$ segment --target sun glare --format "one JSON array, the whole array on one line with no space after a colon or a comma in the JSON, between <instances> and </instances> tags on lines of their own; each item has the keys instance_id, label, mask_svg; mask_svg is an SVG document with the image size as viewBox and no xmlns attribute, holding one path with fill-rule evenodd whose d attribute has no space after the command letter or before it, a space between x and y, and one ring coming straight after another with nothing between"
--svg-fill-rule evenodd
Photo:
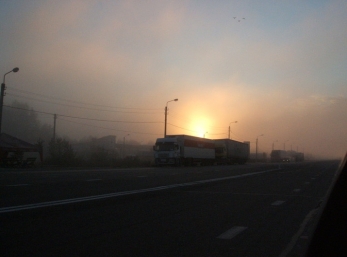
<instances>
[{"instance_id":1,"label":"sun glare","mask_svg":"<svg viewBox=\"0 0 347 257\"><path fill-rule=\"evenodd\" d=\"M208 136L209 119L208 121L205 116L201 118L197 118L192 124L192 128L191 130L195 132L192 132L193 137L194 136L200 137L204 138L203 137L207 138Z\"/></svg>"},{"instance_id":2,"label":"sun glare","mask_svg":"<svg viewBox=\"0 0 347 257\"><path fill-rule=\"evenodd\" d=\"M205 137L206 135L206 133L207 131L201 127L200 126L197 130L197 136L200 137Z\"/></svg>"}]
</instances>

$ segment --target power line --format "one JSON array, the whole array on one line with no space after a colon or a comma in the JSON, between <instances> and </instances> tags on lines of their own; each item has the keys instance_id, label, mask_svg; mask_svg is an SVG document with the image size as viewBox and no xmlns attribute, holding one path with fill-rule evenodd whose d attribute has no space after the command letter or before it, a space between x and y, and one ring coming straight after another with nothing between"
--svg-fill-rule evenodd
<instances>
[{"instance_id":1,"label":"power line","mask_svg":"<svg viewBox=\"0 0 347 257\"><path fill-rule=\"evenodd\" d=\"M93 106L110 108L117 109L121 109L138 110L154 110L158 111L162 109L160 108L135 108L123 107L119 107L104 105L88 103L79 101L75 101L67 99L59 98L45 95L24 90L13 87L7 89L11 91L16 91L24 93L38 96L56 100L61 101L75 103L80 104Z\"/></svg>"},{"instance_id":2,"label":"power line","mask_svg":"<svg viewBox=\"0 0 347 257\"><path fill-rule=\"evenodd\" d=\"M228 133L207 133L210 135L226 135Z\"/></svg>"},{"instance_id":3,"label":"power line","mask_svg":"<svg viewBox=\"0 0 347 257\"><path fill-rule=\"evenodd\" d=\"M160 135L161 134L147 133L141 132L137 132L126 130L121 130L117 129L109 128L102 127L88 124L77 122L64 119L60 119L60 120L68 122L77 124L86 126L98 128L103 129L116 131L121 132L136 134L153 135L158 136L156 135Z\"/></svg>"},{"instance_id":4,"label":"power line","mask_svg":"<svg viewBox=\"0 0 347 257\"><path fill-rule=\"evenodd\" d=\"M178 128L188 131L197 133L197 131L192 130L180 127L169 123L167 123L167 124L172 126Z\"/></svg>"},{"instance_id":5,"label":"power line","mask_svg":"<svg viewBox=\"0 0 347 257\"><path fill-rule=\"evenodd\" d=\"M164 122L156 122L152 121L148 122L130 121L121 121L111 120L97 119L81 117L65 115L61 114L57 114L58 116L63 117L78 119L94 121L107 122L124 123L149 124L161 124ZM18 107L3 105L5 107L22 110L45 114L56 115L53 113L39 111L36 111Z\"/></svg>"},{"instance_id":6,"label":"power line","mask_svg":"<svg viewBox=\"0 0 347 257\"><path fill-rule=\"evenodd\" d=\"M70 118L75 119L88 120L92 121L107 122L124 123L141 124L147 123L145 124L161 124L164 122L146 122L126 121L120 121L110 120L96 119L80 117L66 115L50 113L49 112L37 111L24 108L17 107L5 105L2 106L6 107L25 111L35 112L36 113L48 115L56 115L60 117ZM158 134L139 132L137 132L125 130L121 130L103 127L88 124L76 122L60 118L60 120L73 123L82 125L87 126L104 129L122 132L129 132L135 134L155 135L156 136L160 134ZM197 131L192 130L178 126L175 125L170 123L167 123L168 125L184 130L192 132L197 133ZM220 135L225 134L227 133L210 133L210 135ZM232 134L236 135L232 132Z\"/></svg>"},{"instance_id":7,"label":"power line","mask_svg":"<svg viewBox=\"0 0 347 257\"><path fill-rule=\"evenodd\" d=\"M11 94L6 94L8 95L31 100L41 102L58 105L67 107L71 107L75 108L91 110L96 111L112 112L117 113L122 113L141 114L159 114L159 112L148 113L144 112L138 112L132 111L134 112L126 111L118 111L112 110L98 109L86 107L79 106L66 104L49 101L23 96L10 93Z\"/></svg>"}]
</instances>

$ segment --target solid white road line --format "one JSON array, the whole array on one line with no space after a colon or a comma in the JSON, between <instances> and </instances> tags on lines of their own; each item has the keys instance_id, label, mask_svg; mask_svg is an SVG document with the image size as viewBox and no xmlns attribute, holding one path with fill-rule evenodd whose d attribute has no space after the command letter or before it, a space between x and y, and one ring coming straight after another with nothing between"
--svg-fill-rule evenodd
<instances>
[{"instance_id":1,"label":"solid white road line","mask_svg":"<svg viewBox=\"0 0 347 257\"><path fill-rule=\"evenodd\" d=\"M161 186L152 188L140 189L128 191L118 192L106 194L98 195L83 197L68 199L53 201L31 204L17 206L5 207L0 208L0 213L5 213L38 208L76 203L103 199L128 195L165 190L175 188L204 184L208 183L233 179L250 176L257 175L277 170L277 169L255 172L232 176L220 178L211 179L207 180L202 180L191 182Z\"/></svg>"},{"instance_id":2,"label":"solid white road line","mask_svg":"<svg viewBox=\"0 0 347 257\"><path fill-rule=\"evenodd\" d=\"M239 226L235 226L217 237L217 238L222 239L227 239L229 240L233 238L242 232L247 229L247 227Z\"/></svg>"}]
</instances>

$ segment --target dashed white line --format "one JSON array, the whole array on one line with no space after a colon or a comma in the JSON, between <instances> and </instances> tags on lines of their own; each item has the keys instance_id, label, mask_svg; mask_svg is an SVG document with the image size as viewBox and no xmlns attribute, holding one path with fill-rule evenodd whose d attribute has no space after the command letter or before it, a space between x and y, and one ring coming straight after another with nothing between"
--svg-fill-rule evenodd
<instances>
[{"instance_id":1,"label":"dashed white line","mask_svg":"<svg viewBox=\"0 0 347 257\"><path fill-rule=\"evenodd\" d=\"M278 206L284 203L286 201L280 200L278 200L274 202L270 205L277 206Z\"/></svg>"},{"instance_id":2,"label":"dashed white line","mask_svg":"<svg viewBox=\"0 0 347 257\"><path fill-rule=\"evenodd\" d=\"M229 240L233 238L242 232L247 229L247 227L239 226L235 226L217 237L219 239L227 239Z\"/></svg>"}]
</instances>

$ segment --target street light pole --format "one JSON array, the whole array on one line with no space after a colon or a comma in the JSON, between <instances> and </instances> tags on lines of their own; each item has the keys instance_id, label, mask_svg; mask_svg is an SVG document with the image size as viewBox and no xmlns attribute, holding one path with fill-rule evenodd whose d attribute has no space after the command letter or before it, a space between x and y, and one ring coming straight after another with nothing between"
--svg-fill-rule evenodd
<instances>
[{"instance_id":1,"label":"street light pole","mask_svg":"<svg viewBox=\"0 0 347 257\"><path fill-rule=\"evenodd\" d=\"M125 156L125 137L131 135L129 134L128 134L124 136L123 139L123 151L122 156L123 154L123 160Z\"/></svg>"},{"instance_id":2,"label":"street light pole","mask_svg":"<svg viewBox=\"0 0 347 257\"><path fill-rule=\"evenodd\" d=\"M256 162L258 162L258 137L263 136L263 134L259 135L258 135L256 139Z\"/></svg>"},{"instance_id":3,"label":"street light pole","mask_svg":"<svg viewBox=\"0 0 347 257\"><path fill-rule=\"evenodd\" d=\"M164 130L164 138L166 138L167 124L167 115L168 103L174 101L178 101L177 97L176 99L171 100L166 103L165 110L165 120L164 127L165 125Z\"/></svg>"},{"instance_id":4,"label":"street light pole","mask_svg":"<svg viewBox=\"0 0 347 257\"><path fill-rule=\"evenodd\" d=\"M228 130L229 134L228 132L228 138L230 139L231 130L230 129L230 124L233 123L237 123L239 121L233 121L235 122L230 122L229 127L229 132Z\"/></svg>"},{"instance_id":5,"label":"street light pole","mask_svg":"<svg viewBox=\"0 0 347 257\"><path fill-rule=\"evenodd\" d=\"M13 72L15 73L19 71L19 68L17 67L8 72L4 74L3 79L3 81L1 85L1 89L0 104L0 135L1 133L2 117L3 101L3 100L5 93L5 88L6 90L5 83L5 76L10 73Z\"/></svg>"}]
</instances>

